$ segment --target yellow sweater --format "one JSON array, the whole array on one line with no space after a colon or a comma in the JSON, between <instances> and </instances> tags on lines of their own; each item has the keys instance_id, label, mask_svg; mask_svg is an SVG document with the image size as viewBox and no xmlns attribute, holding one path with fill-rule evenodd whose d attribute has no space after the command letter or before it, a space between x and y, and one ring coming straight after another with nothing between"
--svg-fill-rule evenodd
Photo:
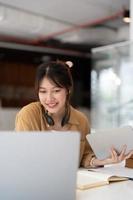
<instances>
[{"instance_id":1,"label":"yellow sweater","mask_svg":"<svg viewBox=\"0 0 133 200\"><path fill-rule=\"evenodd\" d=\"M15 128L16 131L43 131L48 130L47 122L46 121L44 117L42 107L40 103L41 102L34 102L22 108L19 112L16 117ZM88 134L90 129L88 120L86 116L82 113L76 109L74 109L71 105L70 112L70 118L68 122L70 127L69 130L76 131L80 132L81 136L80 145L80 166L86 167L86 168L90 166L90 161L94 155L94 154L91 148L86 139L86 135Z\"/></svg>"}]
</instances>

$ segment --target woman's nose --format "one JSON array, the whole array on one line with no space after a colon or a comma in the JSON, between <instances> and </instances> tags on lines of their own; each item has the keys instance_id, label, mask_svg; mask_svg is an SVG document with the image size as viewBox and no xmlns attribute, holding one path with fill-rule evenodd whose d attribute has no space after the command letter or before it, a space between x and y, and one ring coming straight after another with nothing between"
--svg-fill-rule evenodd
<instances>
[{"instance_id":1,"label":"woman's nose","mask_svg":"<svg viewBox=\"0 0 133 200\"><path fill-rule=\"evenodd\" d=\"M52 93L48 93L46 97L47 101L49 102L54 99L54 98Z\"/></svg>"}]
</instances>

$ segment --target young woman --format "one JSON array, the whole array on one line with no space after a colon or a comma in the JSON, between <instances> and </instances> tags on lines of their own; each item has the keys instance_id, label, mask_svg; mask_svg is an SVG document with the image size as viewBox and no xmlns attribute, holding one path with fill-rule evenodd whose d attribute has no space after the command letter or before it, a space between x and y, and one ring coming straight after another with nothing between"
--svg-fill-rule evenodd
<instances>
[{"instance_id":1,"label":"young woman","mask_svg":"<svg viewBox=\"0 0 133 200\"><path fill-rule=\"evenodd\" d=\"M31 103L20 110L16 117L16 125L15 127L16 131L39 131L52 130L65 131L69 130L76 131L80 132L81 136L80 147L80 165L87 168L91 166L99 166L107 164L115 163L120 162L125 159L130 157L132 152L125 156L126 147L123 147L120 155L117 155L117 152L112 148L110 151L110 157L104 160L98 160L95 156L91 148L86 139L86 136L89 132L90 128L88 120L86 116L82 113L70 105L70 97L72 92L73 84L72 78L69 67L66 63L57 61L58 62L48 62L50 63L40 65L37 71L36 80L36 90L39 98L38 102Z\"/></svg>"}]
</instances>

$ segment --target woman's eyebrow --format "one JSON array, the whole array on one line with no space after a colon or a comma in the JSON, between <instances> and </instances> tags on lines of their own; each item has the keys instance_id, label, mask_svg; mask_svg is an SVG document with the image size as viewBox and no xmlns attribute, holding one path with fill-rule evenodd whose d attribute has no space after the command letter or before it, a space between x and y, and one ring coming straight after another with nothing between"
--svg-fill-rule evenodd
<instances>
[{"instance_id":1,"label":"woman's eyebrow","mask_svg":"<svg viewBox=\"0 0 133 200\"><path fill-rule=\"evenodd\" d=\"M61 88L59 86L53 86L51 89ZM48 89L42 86L40 86L39 89Z\"/></svg>"}]
</instances>

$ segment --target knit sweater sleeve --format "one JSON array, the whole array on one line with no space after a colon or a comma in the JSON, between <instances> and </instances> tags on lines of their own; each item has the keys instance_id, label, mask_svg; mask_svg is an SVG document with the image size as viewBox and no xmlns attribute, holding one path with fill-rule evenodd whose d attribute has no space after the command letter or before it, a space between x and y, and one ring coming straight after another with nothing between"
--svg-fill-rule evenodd
<instances>
[{"instance_id":1,"label":"knit sweater sleeve","mask_svg":"<svg viewBox=\"0 0 133 200\"><path fill-rule=\"evenodd\" d=\"M86 168L90 167L90 164L91 160L95 155L91 147L86 138L86 135L90 133L90 131L89 122L86 120L85 126L83 131L85 136L83 139L84 140L80 142L82 143L83 141L84 149L83 155L82 158L80 166L81 164L81 166Z\"/></svg>"},{"instance_id":2,"label":"knit sweater sleeve","mask_svg":"<svg viewBox=\"0 0 133 200\"><path fill-rule=\"evenodd\" d=\"M86 138L86 135L90 133L90 124L88 119L86 115L83 113L76 110L75 113L76 113L75 116L77 116L77 120L79 124L78 128L81 135L80 142L80 167L84 167L86 168L90 167L90 163L92 158L93 157L95 156L93 151L91 147Z\"/></svg>"},{"instance_id":3,"label":"knit sweater sleeve","mask_svg":"<svg viewBox=\"0 0 133 200\"><path fill-rule=\"evenodd\" d=\"M22 108L16 116L15 125L15 130L18 131L36 131L40 130L40 116L38 106L37 108L36 104L30 104Z\"/></svg>"}]
</instances>

